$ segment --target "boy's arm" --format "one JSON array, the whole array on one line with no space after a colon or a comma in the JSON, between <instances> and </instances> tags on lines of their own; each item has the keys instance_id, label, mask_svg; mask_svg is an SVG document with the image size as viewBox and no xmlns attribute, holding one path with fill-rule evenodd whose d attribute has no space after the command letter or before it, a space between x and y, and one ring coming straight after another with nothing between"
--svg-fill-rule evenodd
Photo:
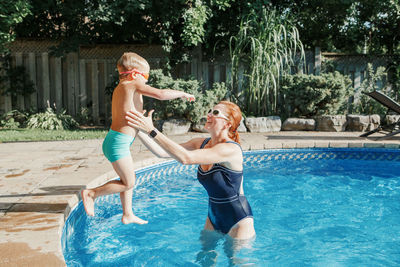
<instances>
[{"instance_id":1,"label":"boy's arm","mask_svg":"<svg viewBox=\"0 0 400 267\"><path fill-rule=\"evenodd\" d=\"M140 82L136 82L135 85L136 89L140 94L160 100L170 100L178 98L186 99L189 101L194 101L195 99L196 98L192 95L181 91L169 89L158 89L150 86L146 84Z\"/></svg>"}]
</instances>

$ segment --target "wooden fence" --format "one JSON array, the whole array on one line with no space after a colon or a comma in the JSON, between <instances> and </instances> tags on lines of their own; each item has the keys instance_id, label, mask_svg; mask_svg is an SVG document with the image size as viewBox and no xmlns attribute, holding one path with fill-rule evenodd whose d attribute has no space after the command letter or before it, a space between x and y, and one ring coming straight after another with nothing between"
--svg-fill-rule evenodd
<instances>
[{"instance_id":1,"label":"wooden fence","mask_svg":"<svg viewBox=\"0 0 400 267\"><path fill-rule=\"evenodd\" d=\"M70 114L74 116L80 113L82 108L88 108L95 123L100 124L107 123L110 117L110 106L111 96L106 94L105 88L117 78L116 61L124 51L134 51L141 55L149 61L151 68L159 68L165 56L160 46L128 45L101 45L90 47L81 47L77 53L70 53L61 57L49 55L50 47L55 43L32 41L20 41L13 43L12 50L12 66L24 66L34 84L36 91L29 96L19 96L15 98L8 96L0 95L0 115L13 109L38 111L43 110L49 105L59 110L64 109ZM372 62L376 66L387 66L388 59L384 57L377 57L371 58L365 55L346 55L327 53L323 53L318 49L306 52L306 64L300 72L311 74L319 74L321 67L325 60L336 61L338 70L345 74L349 74L357 91L365 75L365 70L368 62ZM227 81L230 75L229 56L221 57L219 61L207 62L202 60L201 51L197 50L193 54L190 63L178 66L173 72L175 77L183 77L189 75L203 81L207 88L214 82Z\"/></svg>"}]
</instances>

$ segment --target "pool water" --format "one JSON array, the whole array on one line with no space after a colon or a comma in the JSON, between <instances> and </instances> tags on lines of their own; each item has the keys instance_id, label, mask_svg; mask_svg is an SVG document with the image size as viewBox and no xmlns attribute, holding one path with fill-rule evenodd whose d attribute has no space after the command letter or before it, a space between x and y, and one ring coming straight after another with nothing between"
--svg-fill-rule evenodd
<instances>
[{"instance_id":1,"label":"pool water","mask_svg":"<svg viewBox=\"0 0 400 267\"><path fill-rule=\"evenodd\" d=\"M146 225L122 225L121 220L122 210L118 194L97 198L96 203L96 213L94 218L87 218L81 203L72 211L65 224L62 243L65 260L68 266L400 266L400 151L385 149L293 149L289 150L270 150L245 153L244 182L245 193L252 208L255 220L256 238L245 242L237 242L219 233L202 231L207 214L208 196L196 178L196 166L185 166L175 162L169 162L142 169L137 172L138 179L134 194L134 213L150 222Z\"/></svg>"}]
</instances>

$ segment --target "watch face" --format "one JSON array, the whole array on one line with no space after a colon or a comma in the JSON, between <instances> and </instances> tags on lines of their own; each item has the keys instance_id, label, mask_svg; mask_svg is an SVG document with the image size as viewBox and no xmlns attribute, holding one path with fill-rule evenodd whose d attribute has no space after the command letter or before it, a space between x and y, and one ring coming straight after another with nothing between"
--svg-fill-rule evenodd
<instances>
[{"instance_id":1,"label":"watch face","mask_svg":"<svg viewBox=\"0 0 400 267\"><path fill-rule=\"evenodd\" d=\"M154 138L157 134L158 133L154 130L152 130L149 134L150 136Z\"/></svg>"}]
</instances>

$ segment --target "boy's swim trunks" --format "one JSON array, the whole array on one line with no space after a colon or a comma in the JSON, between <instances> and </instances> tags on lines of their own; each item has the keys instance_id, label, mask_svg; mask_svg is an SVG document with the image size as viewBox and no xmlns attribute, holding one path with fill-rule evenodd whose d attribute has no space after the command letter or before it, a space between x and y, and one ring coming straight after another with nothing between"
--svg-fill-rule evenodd
<instances>
[{"instance_id":1,"label":"boy's swim trunks","mask_svg":"<svg viewBox=\"0 0 400 267\"><path fill-rule=\"evenodd\" d=\"M110 129L110 130L107 135L103 142L102 148L103 152L106 157L111 163L116 161L120 159L131 155L130 152L130 147L134 141L134 137Z\"/></svg>"}]
</instances>

